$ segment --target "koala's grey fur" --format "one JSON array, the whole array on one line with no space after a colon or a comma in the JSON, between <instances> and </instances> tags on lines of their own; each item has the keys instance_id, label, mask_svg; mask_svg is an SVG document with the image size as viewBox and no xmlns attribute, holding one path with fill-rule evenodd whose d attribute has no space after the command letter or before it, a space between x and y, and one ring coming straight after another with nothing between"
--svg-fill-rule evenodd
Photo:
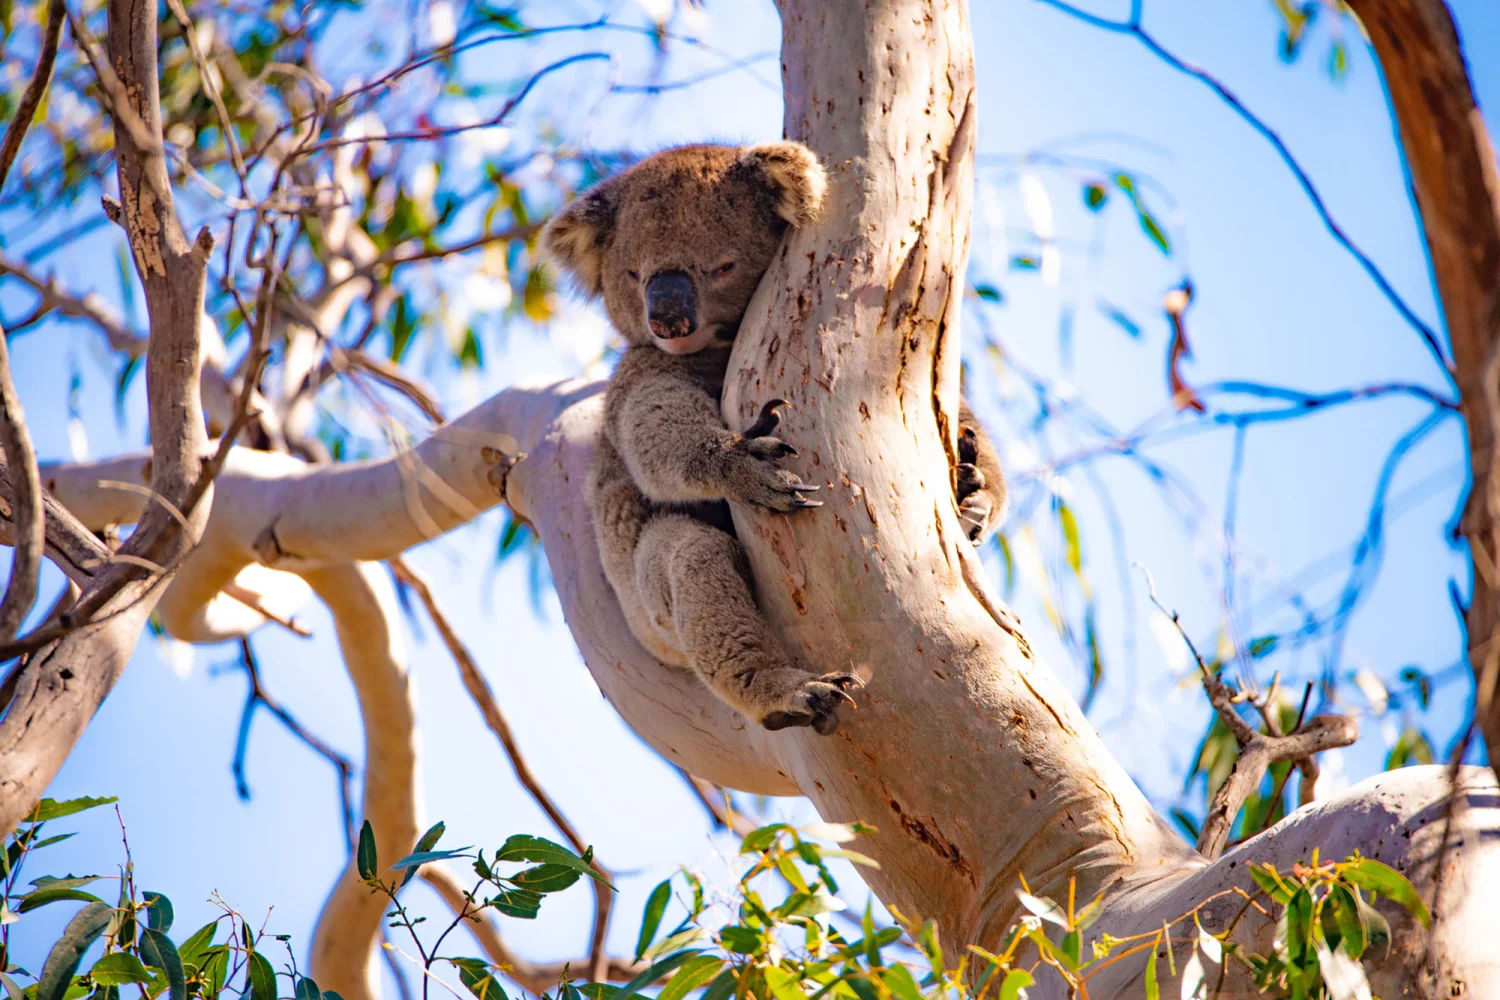
<instances>
[{"instance_id":1,"label":"koala's grey fur","mask_svg":"<svg viewBox=\"0 0 1500 1000\"><path fill-rule=\"evenodd\" d=\"M732 341L751 297L778 250L787 228L808 224L820 209L826 178L815 156L799 143L782 142L746 147L693 145L660 152L580 196L546 227L542 245L588 296L601 296L611 320L629 343L606 392L604 431L586 489L604 568L635 636L665 664L693 669L727 704L770 729L810 725L824 734L836 728L835 709L861 681L851 673L811 674L793 666L755 606L749 567L732 529L726 499L783 512L820 505L806 496L814 490L776 462L796 451L773 435L780 401L768 401L756 425L739 435L724 427L719 403ZM958 500L967 531L977 542L999 519L1006 491L995 450L965 403L961 416Z\"/></svg>"}]
</instances>

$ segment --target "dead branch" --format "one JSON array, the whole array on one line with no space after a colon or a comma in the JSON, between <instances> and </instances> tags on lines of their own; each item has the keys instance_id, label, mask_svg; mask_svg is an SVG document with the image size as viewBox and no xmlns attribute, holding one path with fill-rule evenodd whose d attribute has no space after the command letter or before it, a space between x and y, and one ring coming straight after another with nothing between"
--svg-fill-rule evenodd
<instances>
[{"instance_id":1,"label":"dead branch","mask_svg":"<svg viewBox=\"0 0 1500 1000\"><path fill-rule=\"evenodd\" d=\"M1216 672L1210 671L1175 611L1169 611L1157 597L1149 571L1146 575L1150 600L1172 623L1188 647L1200 670L1203 686L1213 708L1235 737L1240 751L1231 775L1215 792L1199 835L1197 850L1212 861L1222 853L1235 819L1247 798L1259 785L1269 767L1278 762L1310 760L1317 753L1351 744L1358 739L1357 726L1351 717L1339 715L1318 715L1287 735L1279 735L1269 713L1269 697L1257 706L1267 718L1267 733L1260 733L1240 715L1236 706L1240 701L1253 700L1225 684Z\"/></svg>"},{"instance_id":2,"label":"dead branch","mask_svg":"<svg viewBox=\"0 0 1500 1000\"><path fill-rule=\"evenodd\" d=\"M589 847L531 771L508 723L478 665L438 605L428 582L397 555L388 561L398 579L416 593L458 666L465 686L489 728L500 742L519 781L574 849L581 854ZM611 913L612 891L607 885L612 874L596 859L590 865L605 881L591 880L595 895L595 914L590 943L590 976L596 981L602 981L607 960L603 951Z\"/></svg>"}]
</instances>

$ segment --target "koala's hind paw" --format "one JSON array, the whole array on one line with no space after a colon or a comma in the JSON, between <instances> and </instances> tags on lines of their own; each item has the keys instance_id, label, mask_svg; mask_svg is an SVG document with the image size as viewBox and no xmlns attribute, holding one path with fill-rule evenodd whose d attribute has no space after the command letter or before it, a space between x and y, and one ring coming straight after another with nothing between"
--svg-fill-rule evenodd
<instances>
[{"instance_id":1,"label":"koala's hind paw","mask_svg":"<svg viewBox=\"0 0 1500 1000\"><path fill-rule=\"evenodd\" d=\"M810 678L788 695L788 709L770 712L762 720L762 725L768 730L774 731L790 727L810 726L821 735L831 734L837 727L836 709L843 703L858 707L846 689L863 687L863 682L857 675L850 673L830 673L817 678Z\"/></svg>"},{"instance_id":2,"label":"koala's hind paw","mask_svg":"<svg viewBox=\"0 0 1500 1000\"><path fill-rule=\"evenodd\" d=\"M969 463L961 463L955 467L957 480L955 494L958 504L960 520L970 541L977 542L986 532L994 513L994 499L986 489L986 479L977 466Z\"/></svg>"}]
</instances>

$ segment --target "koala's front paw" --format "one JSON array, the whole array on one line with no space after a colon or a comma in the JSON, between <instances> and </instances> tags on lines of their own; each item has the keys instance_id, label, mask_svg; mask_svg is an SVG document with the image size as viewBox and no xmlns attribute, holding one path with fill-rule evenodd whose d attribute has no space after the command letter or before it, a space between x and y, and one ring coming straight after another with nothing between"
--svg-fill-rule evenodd
<instances>
[{"instance_id":1,"label":"koala's front paw","mask_svg":"<svg viewBox=\"0 0 1500 1000\"><path fill-rule=\"evenodd\" d=\"M857 675L850 673L829 673L816 678L809 678L787 693L784 708L769 713L762 718L762 725L768 730L774 731L790 727L810 726L821 735L831 734L837 727L836 709L843 703L856 705L847 688L863 688L863 682Z\"/></svg>"},{"instance_id":2,"label":"koala's front paw","mask_svg":"<svg viewBox=\"0 0 1500 1000\"><path fill-rule=\"evenodd\" d=\"M822 502L808 499L805 494L817 491L819 487L802 481L794 473L777 467L774 463L782 458L797 455L797 449L773 435L780 422L778 410L788 404L784 400L774 399L764 405L756 421L731 445L725 477L724 491L727 498L781 512L822 506Z\"/></svg>"}]
</instances>

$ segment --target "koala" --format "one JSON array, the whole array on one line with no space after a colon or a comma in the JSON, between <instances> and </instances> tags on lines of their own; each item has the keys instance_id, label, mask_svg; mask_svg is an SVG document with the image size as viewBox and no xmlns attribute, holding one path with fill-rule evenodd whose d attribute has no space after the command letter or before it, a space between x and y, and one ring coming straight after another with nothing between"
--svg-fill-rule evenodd
<instances>
[{"instance_id":1,"label":"koala","mask_svg":"<svg viewBox=\"0 0 1500 1000\"><path fill-rule=\"evenodd\" d=\"M735 535L726 500L788 514L820 506L813 486L779 464L797 450L775 435L785 400L766 400L754 425L738 435L725 428L719 403L733 341L749 302L789 230L816 219L827 183L817 157L799 143L777 142L750 146L694 145L659 152L579 196L550 222L541 236L544 252L589 298L601 298L610 320L629 344L605 392L604 428L585 489L605 572L636 638L664 664L693 670L719 698L769 730L806 725L825 735L837 728L836 711L863 682L850 671L814 675L793 665L757 608L748 563ZM998 521L1004 502L1003 477L994 448L965 404L957 473L957 500L969 537L977 541Z\"/></svg>"}]
</instances>

